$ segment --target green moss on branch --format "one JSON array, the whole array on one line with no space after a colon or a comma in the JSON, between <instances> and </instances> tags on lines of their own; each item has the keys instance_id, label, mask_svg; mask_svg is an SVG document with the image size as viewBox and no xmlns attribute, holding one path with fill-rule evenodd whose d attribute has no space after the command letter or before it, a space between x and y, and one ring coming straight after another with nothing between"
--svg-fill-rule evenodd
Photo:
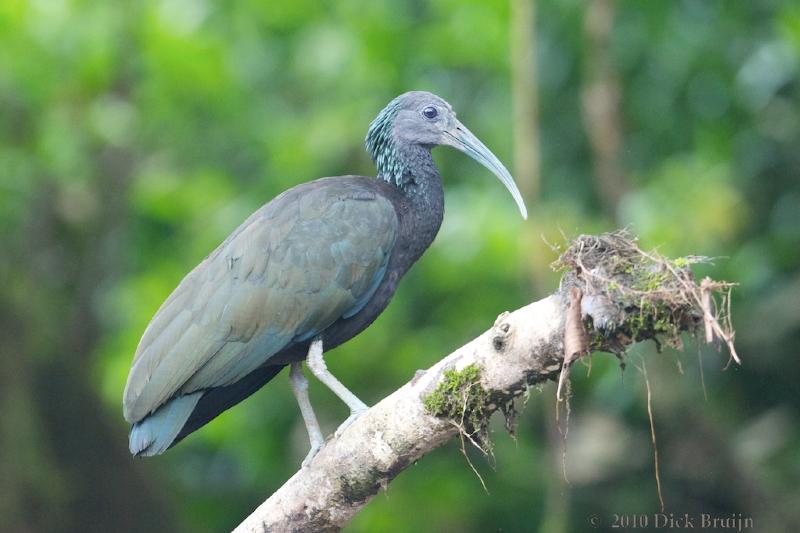
<instances>
[{"instance_id":1,"label":"green moss on branch","mask_svg":"<svg viewBox=\"0 0 800 533\"><path fill-rule=\"evenodd\" d=\"M434 390L423 398L423 403L427 413L434 416L447 419L457 426L461 432L481 446L488 444L488 419L491 414L488 409L490 395L482 386L480 382L480 368L472 363L461 370L449 369L445 370L441 381Z\"/></svg>"}]
</instances>

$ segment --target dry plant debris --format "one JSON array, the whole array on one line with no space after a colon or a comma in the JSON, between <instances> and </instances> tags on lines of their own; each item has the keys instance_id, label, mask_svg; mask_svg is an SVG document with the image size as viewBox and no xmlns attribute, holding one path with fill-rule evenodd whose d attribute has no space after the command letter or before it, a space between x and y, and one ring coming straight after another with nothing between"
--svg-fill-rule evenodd
<instances>
[{"instance_id":1,"label":"dry plant debris","mask_svg":"<svg viewBox=\"0 0 800 533\"><path fill-rule=\"evenodd\" d=\"M705 278L698 284L690 268L692 264L708 261L706 257L694 256L669 259L655 252L644 252L625 230L596 236L580 236L571 242L552 266L563 274L559 291L564 302L565 318L563 338L564 358L558 379L557 402L565 401L568 417L570 392L569 379L571 365L582 357L595 351L611 352L622 360L627 347L636 342L654 340L659 348L664 344L682 349L682 332L695 334L704 329L704 339L727 345L732 361L740 362L733 345L734 333L730 321L730 294L733 284ZM447 420L459 430L462 452L485 488L485 484L467 455L464 444L469 443L490 458L492 445L489 437L488 419L497 407L505 414L507 428L512 435L515 413L513 398L497 399L481 386L480 368L473 364L459 371L447 369L437 387L422 399L427 413ZM655 429L651 420L651 433L655 447ZM565 446L567 432L559 426ZM648 382L648 412L652 415ZM656 475L660 493L660 479Z\"/></svg>"},{"instance_id":2,"label":"dry plant debris","mask_svg":"<svg viewBox=\"0 0 800 533\"><path fill-rule=\"evenodd\" d=\"M706 277L698 284L691 269L692 264L707 262L708 258L697 256L669 259L655 252L644 252L626 230L597 236L581 236L571 242L553 265L554 270L564 271L560 290L565 300L564 360L557 389L557 402L565 401L569 414L569 368L580 356L596 351L612 352L622 360L626 347L635 342L654 340L660 350L662 343L682 350L681 333L686 332L695 335L702 329L706 343L726 344L732 361L741 362L735 350L730 308L732 283L716 281ZM652 407L651 391L643 359L640 367L646 384L647 406L654 457L655 477L661 511L664 507L659 470L658 451ZM562 433L562 465L566 480L566 428ZM568 391L562 398L561 389Z\"/></svg>"},{"instance_id":3,"label":"dry plant debris","mask_svg":"<svg viewBox=\"0 0 800 533\"><path fill-rule=\"evenodd\" d=\"M651 339L660 347L665 344L679 349L683 347L680 335L684 332L696 334L702 327L707 341L725 344L733 361L741 363L733 345L734 333L730 320L730 293L734 284L707 278L697 283L690 265L709 261L707 257L693 256L670 259L655 252L644 252L626 230L594 236L581 236L574 240L553 264L554 269L565 272L562 278L562 293L569 295L574 288L582 293L582 317L588 333L588 351L608 351L621 357L627 346L635 342Z\"/></svg>"}]
</instances>

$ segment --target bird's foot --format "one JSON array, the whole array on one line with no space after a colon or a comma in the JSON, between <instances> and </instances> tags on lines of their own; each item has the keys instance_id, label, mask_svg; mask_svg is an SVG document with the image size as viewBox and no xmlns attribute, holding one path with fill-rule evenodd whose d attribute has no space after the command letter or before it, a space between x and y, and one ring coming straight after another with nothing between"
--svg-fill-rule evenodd
<instances>
[{"instance_id":1,"label":"bird's foot","mask_svg":"<svg viewBox=\"0 0 800 533\"><path fill-rule=\"evenodd\" d=\"M312 444L311 448L301 464L301 468L306 468L310 466L313 460L324 445L324 442L318 442L317 444Z\"/></svg>"},{"instance_id":2,"label":"bird's foot","mask_svg":"<svg viewBox=\"0 0 800 533\"><path fill-rule=\"evenodd\" d=\"M369 409L365 404L362 408L352 410L350 415L337 429L334 434L334 438L339 438L341 435L352 423Z\"/></svg>"}]
</instances>

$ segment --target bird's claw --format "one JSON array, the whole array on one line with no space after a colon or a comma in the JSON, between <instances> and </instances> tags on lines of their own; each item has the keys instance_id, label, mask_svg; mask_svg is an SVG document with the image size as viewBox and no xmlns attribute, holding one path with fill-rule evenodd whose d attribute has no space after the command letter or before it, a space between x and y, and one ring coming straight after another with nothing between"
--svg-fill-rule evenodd
<instances>
[{"instance_id":1,"label":"bird's claw","mask_svg":"<svg viewBox=\"0 0 800 533\"><path fill-rule=\"evenodd\" d=\"M334 434L334 438L339 438L344 431L358 418L368 410L368 407L365 406L363 409L353 410L350 415L337 429Z\"/></svg>"},{"instance_id":2,"label":"bird's claw","mask_svg":"<svg viewBox=\"0 0 800 533\"><path fill-rule=\"evenodd\" d=\"M306 468L310 466L313 460L324 445L324 442L318 442L320 443L312 444L311 448L301 464L301 468Z\"/></svg>"}]
</instances>

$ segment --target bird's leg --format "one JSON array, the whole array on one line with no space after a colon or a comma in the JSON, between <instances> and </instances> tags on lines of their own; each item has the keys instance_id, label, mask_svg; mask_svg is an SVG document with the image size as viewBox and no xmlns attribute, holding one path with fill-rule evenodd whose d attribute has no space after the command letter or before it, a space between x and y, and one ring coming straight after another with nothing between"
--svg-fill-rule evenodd
<instances>
[{"instance_id":1,"label":"bird's leg","mask_svg":"<svg viewBox=\"0 0 800 533\"><path fill-rule=\"evenodd\" d=\"M326 365L323 356L323 347L321 338L316 338L311 344L308 351L307 364L312 373L343 401L350 409L350 415L339 427L334 434L337 438L355 419L366 411L368 407L342 384L336 377L331 374Z\"/></svg>"},{"instance_id":2,"label":"bird's leg","mask_svg":"<svg viewBox=\"0 0 800 533\"><path fill-rule=\"evenodd\" d=\"M309 466L312 460L324 444L324 438L315 414L311 405L308 393L309 383L302 370L302 362L292 362L289 377L292 390L295 396L305 423L310 442L310 450L301 465L303 468Z\"/></svg>"}]
</instances>

